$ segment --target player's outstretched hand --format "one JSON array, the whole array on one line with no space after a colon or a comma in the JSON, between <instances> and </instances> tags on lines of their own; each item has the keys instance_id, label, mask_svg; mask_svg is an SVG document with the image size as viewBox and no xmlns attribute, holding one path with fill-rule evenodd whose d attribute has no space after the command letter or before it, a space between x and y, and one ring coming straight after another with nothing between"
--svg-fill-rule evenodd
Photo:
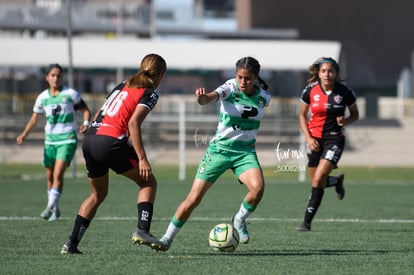
<instances>
[{"instance_id":1,"label":"player's outstretched hand","mask_svg":"<svg viewBox=\"0 0 414 275\"><path fill-rule=\"evenodd\" d=\"M24 139L23 135L19 135L16 139L17 144L21 145L22 144L23 144Z\"/></svg>"}]
</instances>

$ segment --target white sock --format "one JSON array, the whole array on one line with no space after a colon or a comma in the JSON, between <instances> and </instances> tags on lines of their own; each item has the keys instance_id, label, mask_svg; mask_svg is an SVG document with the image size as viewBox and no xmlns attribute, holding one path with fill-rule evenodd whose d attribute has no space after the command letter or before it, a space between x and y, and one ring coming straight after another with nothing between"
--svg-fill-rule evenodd
<instances>
[{"instance_id":1,"label":"white sock","mask_svg":"<svg viewBox=\"0 0 414 275\"><path fill-rule=\"evenodd\" d=\"M52 188L49 193L48 199L48 203L47 208L51 209L55 209L58 208L59 199L61 194L60 190L57 188Z\"/></svg>"},{"instance_id":2,"label":"white sock","mask_svg":"<svg viewBox=\"0 0 414 275\"><path fill-rule=\"evenodd\" d=\"M180 227L176 227L172 222L170 222L166 231L162 238L167 239L172 241L175 237L181 228Z\"/></svg>"},{"instance_id":3,"label":"white sock","mask_svg":"<svg viewBox=\"0 0 414 275\"><path fill-rule=\"evenodd\" d=\"M249 211L244 207L243 203L242 203L238 212L236 213L235 218L236 219L242 221L243 221L254 212Z\"/></svg>"},{"instance_id":4,"label":"white sock","mask_svg":"<svg viewBox=\"0 0 414 275\"><path fill-rule=\"evenodd\" d=\"M46 208L50 209L49 205L51 205L51 188L48 188L47 190L47 194L48 200L47 207Z\"/></svg>"}]
</instances>

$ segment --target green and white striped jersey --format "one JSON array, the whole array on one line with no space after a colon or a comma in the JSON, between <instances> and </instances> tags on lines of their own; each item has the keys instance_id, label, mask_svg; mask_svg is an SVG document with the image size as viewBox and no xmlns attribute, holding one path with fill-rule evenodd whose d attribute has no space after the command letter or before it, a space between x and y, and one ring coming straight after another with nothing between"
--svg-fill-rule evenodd
<instances>
[{"instance_id":1,"label":"green and white striped jersey","mask_svg":"<svg viewBox=\"0 0 414 275\"><path fill-rule=\"evenodd\" d=\"M256 140L257 132L260 126L261 120L264 114L264 107L269 106L270 96L267 91L257 86L254 94L250 96L241 91L238 86L236 79L230 79L216 89L218 95L221 102L220 109L220 117L216 133L211 142L219 149L235 152L255 152Z\"/></svg>"},{"instance_id":2,"label":"green and white striped jersey","mask_svg":"<svg viewBox=\"0 0 414 275\"><path fill-rule=\"evenodd\" d=\"M40 93L36 99L33 109L33 112L40 114L44 114L46 118L45 133L45 144L50 144L55 145L73 143L77 143L77 127L75 105L81 102L81 97L79 93L73 89L64 86L57 96L50 96L49 88Z\"/></svg>"}]
</instances>

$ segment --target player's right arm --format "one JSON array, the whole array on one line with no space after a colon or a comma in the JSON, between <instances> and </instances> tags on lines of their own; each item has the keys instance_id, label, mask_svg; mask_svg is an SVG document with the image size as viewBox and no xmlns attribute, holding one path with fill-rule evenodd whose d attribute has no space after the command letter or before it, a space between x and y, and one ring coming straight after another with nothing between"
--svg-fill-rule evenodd
<instances>
[{"instance_id":1,"label":"player's right arm","mask_svg":"<svg viewBox=\"0 0 414 275\"><path fill-rule=\"evenodd\" d=\"M31 130L35 127L38 121L39 114L34 112L33 113L24 130L17 138L16 140L17 144L21 145L26 138L29 134Z\"/></svg>"},{"instance_id":2,"label":"player's right arm","mask_svg":"<svg viewBox=\"0 0 414 275\"><path fill-rule=\"evenodd\" d=\"M205 105L218 100L218 93L214 91L207 93L205 89L206 88L198 88L195 90L195 94L197 98L197 103L201 105Z\"/></svg>"},{"instance_id":3,"label":"player's right arm","mask_svg":"<svg viewBox=\"0 0 414 275\"><path fill-rule=\"evenodd\" d=\"M308 119L307 119L309 111L309 105L304 102L300 102L299 115L299 125L302 132L305 138L306 143L308 147L311 151L315 151L318 152L320 148L319 149L319 144L316 139L313 138L310 133L308 129Z\"/></svg>"},{"instance_id":4,"label":"player's right arm","mask_svg":"<svg viewBox=\"0 0 414 275\"><path fill-rule=\"evenodd\" d=\"M137 106L128 123L128 128L130 136L129 138L135 150L139 160L138 164L139 174L144 180L148 180L152 174L152 170L147 157L142 138L142 131L141 126L150 111L150 109L141 105L137 105Z\"/></svg>"}]
</instances>

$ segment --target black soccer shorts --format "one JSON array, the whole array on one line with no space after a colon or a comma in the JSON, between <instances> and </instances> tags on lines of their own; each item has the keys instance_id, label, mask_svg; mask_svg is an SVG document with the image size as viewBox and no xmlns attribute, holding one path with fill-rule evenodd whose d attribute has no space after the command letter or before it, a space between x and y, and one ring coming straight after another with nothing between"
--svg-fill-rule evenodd
<instances>
[{"instance_id":1,"label":"black soccer shorts","mask_svg":"<svg viewBox=\"0 0 414 275\"><path fill-rule=\"evenodd\" d=\"M319 163L320 159L325 159L330 161L336 166L340 159L345 145L345 137L338 137L334 138L315 138L318 142L321 150L317 152L308 150L308 167L317 167Z\"/></svg>"},{"instance_id":2,"label":"black soccer shorts","mask_svg":"<svg viewBox=\"0 0 414 275\"><path fill-rule=\"evenodd\" d=\"M138 162L138 158L134 149L127 139L119 140L115 138L107 136L90 134L85 136L82 146L83 155L86 163L87 174L89 178L94 178L104 176L111 168L116 174L121 174L137 166Z\"/></svg>"}]
</instances>

